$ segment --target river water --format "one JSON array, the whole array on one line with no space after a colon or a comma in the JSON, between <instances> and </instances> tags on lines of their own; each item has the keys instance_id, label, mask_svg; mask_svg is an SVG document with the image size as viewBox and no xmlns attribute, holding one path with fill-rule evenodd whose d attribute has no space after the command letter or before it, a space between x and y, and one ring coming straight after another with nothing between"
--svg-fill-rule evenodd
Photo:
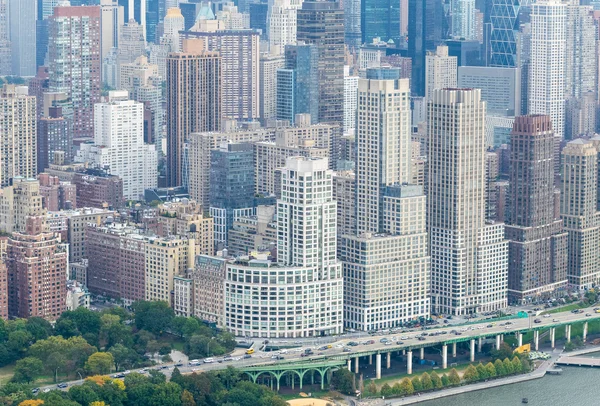
<instances>
[{"instance_id":1,"label":"river water","mask_svg":"<svg viewBox=\"0 0 600 406\"><path fill-rule=\"evenodd\" d=\"M502 386L424 402L417 404L421 406L513 406L522 405L522 398L529 398L528 406L569 406L600 405L600 369L577 367L562 367L563 371L562 375L547 375L543 378L515 384Z\"/></svg>"}]
</instances>

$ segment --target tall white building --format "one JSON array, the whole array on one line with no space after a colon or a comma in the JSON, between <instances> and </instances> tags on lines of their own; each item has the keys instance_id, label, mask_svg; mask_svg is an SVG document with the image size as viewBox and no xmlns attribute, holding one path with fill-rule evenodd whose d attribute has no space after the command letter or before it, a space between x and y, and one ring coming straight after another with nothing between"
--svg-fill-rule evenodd
<instances>
[{"instance_id":1,"label":"tall white building","mask_svg":"<svg viewBox=\"0 0 600 406\"><path fill-rule=\"evenodd\" d=\"M9 0L8 4L9 22L9 37L11 44L12 66L12 74L18 76L35 76L37 71L36 62L36 24L37 0Z\"/></svg>"},{"instance_id":2,"label":"tall white building","mask_svg":"<svg viewBox=\"0 0 600 406\"><path fill-rule=\"evenodd\" d=\"M448 55L448 47L444 45L437 46L436 53L428 53L426 56L426 76L425 81L426 91L425 96L426 100L430 100L435 89L453 88L457 87L457 57Z\"/></svg>"},{"instance_id":3,"label":"tall white building","mask_svg":"<svg viewBox=\"0 0 600 406\"><path fill-rule=\"evenodd\" d=\"M277 205L277 264L265 259L246 259L227 264L224 287L225 327L237 335L256 337L306 337L341 333L343 329L343 283L341 263L336 259L336 226L337 206L332 197L332 171L328 169L328 159L291 157L282 171L282 194Z\"/></svg>"},{"instance_id":4,"label":"tall white building","mask_svg":"<svg viewBox=\"0 0 600 406\"><path fill-rule=\"evenodd\" d=\"M167 14L164 19L164 30L163 39L166 39L171 45L171 52L181 52L180 40L179 32L184 31L185 27L185 21L180 9L178 8L170 8L167 10Z\"/></svg>"},{"instance_id":5,"label":"tall white building","mask_svg":"<svg viewBox=\"0 0 600 406\"><path fill-rule=\"evenodd\" d=\"M399 79L399 69L372 68L367 70L367 79L359 79L356 138L356 234L342 236L339 256L343 263L344 277L344 319L347 327L364 331L399 326L408 321L420 318L428 318L430 313L430 268L427 247L426 216L426 199L421 186L412 185L412 165L410 95L408 79Z\"/></svg>"},{"instance_id":6,"label":"tall white building","mask_svg":"<svg viewBox=\"0 0 600 406\"><path fill-rule=\"evenodd\" d=\"M562 138L564 134L565 112L566 48L567 44L566 35L566 24L567 6L559 0L541 0L531 5L530 18L531 22L530 57L527 95L528 99L528 114L545 114L551 117L555 135Z\"/></svg>"},{"instance_id":7,"label":"tall white building","mask_svg":"<svg viewBox=\"0 0 600 406\"><path fill-rule=\"evenodd\" d=\"M297 19L297 10L302 6L302 1L296 0L274 0L269 2L269 8L267 16L267 27L270 49L274 52L284 53L285 45L296 43Z\"/></svg>"},{"instance_id":8,"label":"tall white building","mask_svg":"<svg viewBox=\"0 0 600 406\"><path fill-rule=\"evenodd\" d=\"M277 70L285 67L285 59L284 55L277 53L264 53L260 55L260 106L261 120L264 126L268 119L275 119L277 116Z\"/></svg>"},{"instance_id":9,"label":"tall white building","mask_svg":"<svg viewBox=\"0 0 600 406\"><path fill-rule=\"evenodd\" d=\"M357 101L357 93L359 76L350 76L350 66L345 64L344 69L344 106L343 104L344 111L343 132L345 133L355 128L356 123Z\"/></svg>"},{"instance_id":10,"label":"tall white building","mask_svg":"<svg viewBox=\"0 0 600 406\"><path fill-rule=\"evenodd\" d=\"M568 97L580 98L587 92L591 91L596 92L597 69L598 61L596 55L596 45L597 29L595 25L593 14L593 10L591 6L568 5L566 8L566 51L565 92Z\"/></svg>"},{"instance_id":11,"label":"tall white building","mask_svg":"<svg viewBox=\"0 0 600 406\"><path fill-rule=\"evenodd\" d=\"M485 119L486 103L481 100L481 91L477 89L447 89L433 91L432 99L428 103L429 173L428 196L428 223L430 240L432 312L461 315L501 309L507 306L508 246L504 236L504 224L485 222Z\"/></svg>"},{"instance_id":12,"label":"tall white building","mask_svg":"<svg viewBox=\"0 0 600 406\"><path fill-rule=\"evenodd\" d=\"M475 0L452 0L451 6L452 8L452 16L451 20L452 24L452 38L470 40L476 39L475 22Z\"/></svg>"},{"instance_id":13,"label":"tall white building","mask_svg":"<svg viewBox=\"0 0 600 406\"><path fill-rule=\"evenodd\" d=\"M95 166L108 169L109 173L119 176L123 181L123 195L128 199L137 200L143 195L145 188L157 188L157 153L154 144L144 144L144 134L143 104L129 99L127 91L110 91L108 102L95 104L94 113L94 142L81 145L76 158L80 162L88 162Z\"/></svg>"},{"instance_id":14,"label":"tall white building","mask_svg":"<svg viewBox=\"0 0 600 406\"><path fill-rule=\"evenodd\" d=\"M118 5L117 1L113 0L101 0L100 6L101 8L101 60L104 61L111 51L111 49L119 47L119 39L121 35L121 28L124 24L124 8Z\"/></svg>"}]
</instances>

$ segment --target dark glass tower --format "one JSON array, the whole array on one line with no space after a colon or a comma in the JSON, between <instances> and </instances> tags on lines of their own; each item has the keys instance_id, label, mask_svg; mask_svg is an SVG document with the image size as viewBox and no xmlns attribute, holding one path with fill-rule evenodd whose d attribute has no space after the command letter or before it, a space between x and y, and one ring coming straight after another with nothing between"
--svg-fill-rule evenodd
<instances>
[{"instance_id":1,"label":"dark glass tower","mask_svg":"<svg viewBox=\"0 0 600 406\"><path fill-rule=\"evenodd\" d=\"M397 47L400 42L400 2L397 0L363 0L361 3L361 15L362 43L371 43L373 39L377 37L386 42L392 40Z\"/></svg>"},{"instance_id":2,"label":"dark glass tower","mask_svg":"<svg viewBox=\"0 0 600 406\"><path fill-rule=\"evenodd\" d=\"M436 49L437 45L441 44L443 38L444 14L443 6L440 0L413 0L409 2L409 21L408 28L409 32L408 45L408 55L412 60L411 94L415 96L424 96L425 92L425 59L427 51L432 51Z\"/></svg>"},{"instance_id":3,"label":"dark glass tower","mask_svg":"<svg viewBox=\"0 0 600 406\"><path fill-rule=\"evenodd\" d=\"M490 20L492 28L490 36L491 56L491 66L500 67L517 67L517 34L521 20L521 9L529 4L530 0L493 0L490 13Z\"/></svg>"}]
</instances>

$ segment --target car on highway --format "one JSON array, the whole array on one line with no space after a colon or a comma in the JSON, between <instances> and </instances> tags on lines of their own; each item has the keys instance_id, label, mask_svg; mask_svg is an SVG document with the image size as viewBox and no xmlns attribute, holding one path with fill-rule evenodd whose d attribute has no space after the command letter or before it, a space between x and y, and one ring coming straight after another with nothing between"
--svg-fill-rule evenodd
<instances>
[{"instance_id":1,"label":"car on highway","mask_svg":"<svg viewBox=\"0 0 600 406\"><path fill-rule=\"evenodd\" d=\"M380 343L385 343L389 341L387 338L382 338L381 340L380 338Z\"/></svg>"},{"instance_id":2,"label":"car on highway","mask_svg":"<svg viewBox=\"0 0 600 406\"><path fill-rule=\"evenodd\" d=\"M213 363L214 361L214 359L209 357L210 358L206 358L202 361L205 363ZM247 355L249 355L248 353Z\"/></svg>"},{"instance_id":3,"label":"car on highway","mask_svg":"<svg viewBox=\"0 0 600 406\"><path fill-rule=\"evenodd\" d=\"M591 314L590 313L586 313L585 316L587 317L591 317Z\"/></svg>"},{"instance_id":4,"label":"car on highway","mask_svg":"<svg viewBox=\"0 0 600 406\"><path fill-rule=\"evenodd\" d=\"M423 341L427 339L425 338L427 337L422 336L418 337L419 342L420 341Z\"/></svg>"},{"instance_id":5,"label":"car on highway","mask_svg":"<svg viewBox=\"0 0 600 406\"><path fill-rule=\"evenodd\" d=\"M33 388L32 391L33 394L37 394L40 390L40 388L36 387L37 388Z\"/></svg>"},{"instance_id":6,"label":"car on highway","mask_svg":"<svg viewBox=\"0 0 600 406\"><path fill-rule=\"evenodd\" d=\"M58 386L56 387L63 389L68 387L68 384L66 383L60 383L56 385Z\"/></svg>"},{"instance_id":7,"label":"car on highway","mask_svg":"<svg viewBox=\"0 0 600 406\"><path fill-rule=\"evenodd\" d=\"M359 343L352 341L348 343L348 346L358 346L359 344Z\"/></svg>"},{"instance_id":8,"label":"car on highway","mask_svg":"<svg viewBox=\"0 0 600 406\"><path fill-rule=\"evenodd\" d=\"M559 320L555 318L555 319L552 320L552 322L559 322Z\"/></svg>"},{"instance_id":9,"label":"car on highway","mask_svg":"<svg viewBox=\"0 0 600 406\"><path fill-rule=\"evenodd\" d=\"M348 347L345 347L343 350L343 352L349 352L353 351Z\"/></svg>"},{"instance_id":10,"label":"car on highway","mask_svg":"<svg viewBox=\"0 0 600 406\"><path fill-rule=\"evenodd\" d=\"M534 323L542 323L542 320L540 319L536 319L535 318Z\"/></svg>"},{"instance_id":11,"label":"car on highway","mask_svg":"<svg viewBox=\"0 0 600 406\"><path fill-rule=\"evenodd\" d=\"M397 341L396 344L398 345L402 345L405 343L402 341Z\"/></svg>"},{"instance_id":12,"label":"car on highway","mask_svg":"<svg viewBox=\"0 0 600 406\"><path fill-rule=\"evenodd\" d=\"M545 318L547 318L551 317L550 314L546 314L542 316Z\"/></svg>"},{"instance_id":13,"label":"car on highway","mask_svg":"<svg viewBox=\"0 0 600 406\"><path fill-rule=\"evenodd\" d=\"M242 357L245 359L253 358L252 357L252 355L248 354L246 354Z\"/></svg>"}]
</instances>

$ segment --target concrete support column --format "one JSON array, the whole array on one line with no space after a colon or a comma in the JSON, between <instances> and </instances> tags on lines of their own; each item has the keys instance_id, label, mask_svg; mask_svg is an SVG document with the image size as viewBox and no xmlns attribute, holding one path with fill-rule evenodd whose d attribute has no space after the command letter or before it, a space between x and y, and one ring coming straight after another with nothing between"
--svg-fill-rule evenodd
<instances>
[{"instance_id":1,"label":"concrete support column","mask_svg":"<svg viewBox=\"0 0 600 406\"><path fill-rule=\"evenodd\" d=\"M457 344L455 341L452 345L452 356L454 359L457 355Z\"/></svg>"},{"instance_id":2,"label":"concrete support column","mask_svg":"<svg viewBox=\"0 0 600 406\"><path fill-rule=\"evenodd\" d=\"M424 348L420 348L420 360L424 360Z\"/></svg>"},{"instance_id":3,"label":"concrete support column","mask_svg":"<svg viewBox=\"0 0 600 406\"><path fill-rule=\"evenodd\" d=\"M351 366L351 361L349 358L347 361L347 368L350 372L352 371Z\"/></svg>"},{"instance_id":4,"label":"concrete support column","mask_svg":"<svg viewBox=\"0 0 600 406\"><path fill-rule=\"evenodd\" d=\"M552 327L550 330L551 348L555 349L555 331L556 331L555 327Z\"/></svg>"},{"instance_id":5,"label":"concrete support column","mask_svg":"<svg viewBox=\"0 0 600 406\"><path fill-rule=\"evenodd\" d=\"M470 342L470 362L474 362L475 360L475 339L471 339Z\"/></svg>"},{"instance_id":6,"label":"concrete support column","mask_svg":"<svg viewBox=\"0 0 600 406\"><path fill-rule=\"evenodd\" d=\"M521 333L517 333L518 343L518 345L519 347L523 345L523 334Z\"/></svg>"},{"instance_id":7,"label":"concrete support column","mask_svg":"<svg viewBox=\"0 0 600 406\"><path fill-rule=\"evenodd\" d=\"M535 330L534 333L534 345L535 351L538 351L539 347L539 330Z\"/></svg>"},{"instance_id":8,"label":"concrete support column","mask_svg":"<svg viewBox=\"0 0 600 406\"><path fill-rule=\"evenodd\" d=\"M372 365L373 361L373 356L371 353L368 358L369 364L370 365Z\"/></svg>"},{"instance_id":9,"label":"concrete support column","mask_svg":"<svg viewBox=\"0 0 600 406\"><path fill-rule=\"evenodd\" d=\"M571 340L571 325L567 325L566 328L566 336L567 342L570 342Z\"/></svg>"},{"instance_id":10,"label":"concrete support column","mask_svg":"<svg viewBox=\"0 0 600 406\"><path fill-rule=\"evenodd\" d=\"M586 342L588 331L588 322L585 322L583 328L583 334L582 339L583 337L583 342Z\"/></svg>"},{"instance_id":11,"label":"concrete support column","mask_svg":"<svg viewBox=\"0 0 600 406\"><path fill-rule=\"evenodd\" d=\"M447 367L447 345L443 345L442 348L442 369L446 369Z\"/></svg>"},{"instance_id":12,"label":"concrete support column","mask_svg":"<svg viewBox=\"0 0 600 406\"><path fill-rule=\"evenodd\" d=\"M410 375L412 374L412 351L410 350L408 351L407 352L407 374Z\"/></svg>"},{"instance_id":13,"label":"concrete support column","mask_svg":"<svg viewBox=\"0 0 600 406\"><path fill-rule=\"evenodd\" d=\"M354 371L357 375L359 372L359 358L361 357L357 357L353 360L355 360L355 371Z\"/></svg>"},{"instance_id":14,"label":"concrete support column","mask_svg":"<svg viewBox=\"0 0 600 406\"><path fill-rule=\"evenodd\" d=\"M377 354L376 355L376 379L381 379L381 354L379 353Z\"/></svg>"},{"instance_id":15,"label":"concrete support column","mask_svg":"<svg viewBox=\"0 0 600 406\"><path fill-rule=\"evenodd\" d=\"M496 350L499 350L500 348L500 335L497 335L496 338Z\"/></svg>"},{"instance_id":16,"label":"concrete support column","mask_svg":"<svg viewBox=\"0 0 600 406\"><path fill-rule=\"evenodd\" d=\"M483 352L482 351L483 340L482 337L479 337L478 340L478 347L477 352L479 353Z\"/></svg>"},{"instance_id":17,"label":"concrete support column","mask_svg":"<svg viewBox=\"0 0 600 406\"><path fill-rule=\"evenodd\" d=\"M391 352L388 352L386 358L386 368L389 369L391 368Z\"/></svg>"},{"instance_id":18,"label":"concrete support column","mask_svg":"<svg viewBox=\"0 0 600 406\"><path fill-rule=\"evenodd\" d=\"M406 355L406 350L402 350L402 355Z\"/></svg>"}]
</instances>

